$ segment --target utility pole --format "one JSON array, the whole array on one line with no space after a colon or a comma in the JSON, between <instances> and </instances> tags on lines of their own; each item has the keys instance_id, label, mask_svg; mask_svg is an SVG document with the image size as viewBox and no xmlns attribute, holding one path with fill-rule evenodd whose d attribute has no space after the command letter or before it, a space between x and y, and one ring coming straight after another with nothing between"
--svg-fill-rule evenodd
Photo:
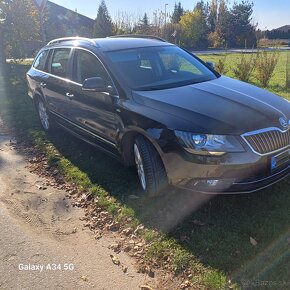
<instances>
[{"instance_id":1,"label":"utility pole","mask_svg":"<svg viewBox=\"0 0 290 290\"><path fill-rule=\"evenodd\" d=\"M166 9L168 5L169 4L165 4L165 25L166 27L167 14Z\"/></svg>"}]
</instances>

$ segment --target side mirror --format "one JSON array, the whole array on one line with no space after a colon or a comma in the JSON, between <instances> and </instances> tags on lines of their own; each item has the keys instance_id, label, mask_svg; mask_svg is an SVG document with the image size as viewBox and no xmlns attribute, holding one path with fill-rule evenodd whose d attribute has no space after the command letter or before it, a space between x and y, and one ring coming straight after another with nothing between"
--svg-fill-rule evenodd
<instances>
[{"instance_id":1,"label":"side mirror","mask_svg":"<svg viewBox=\"0 0 290 290\"><path fill-rule=\"evenodd\" d=\"M106 86L105 81L100 77L91 77L93 78L89 78L84 81L82 86L82 90L87 91L92 91L99 92L106 91L108 90Z\"/></svg>"},{"instance_id":2,"label":"side mirror","mask_svg":"<svg viewBox=\"0 0 290 290\"><path fill-rule=\"evenodd\" d=\"M213 62L206 62L206 63L210 68L214 69L215 67L215 63Z\"/></svg>"}]
</instances>

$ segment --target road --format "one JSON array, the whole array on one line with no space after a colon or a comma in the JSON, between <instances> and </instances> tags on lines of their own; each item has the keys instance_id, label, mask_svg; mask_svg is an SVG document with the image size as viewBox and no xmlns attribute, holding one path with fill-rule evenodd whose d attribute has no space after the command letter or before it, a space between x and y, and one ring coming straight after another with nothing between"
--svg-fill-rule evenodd
<instances>
[{"instance_id":1,"label":"road","mask_svg":"<svg viewBox=\"0 0 290 290\"><path fill-rule=\"evenodd\" d=\"M140 285L153 283L149 277L137 273L132 258L122 252L118 256L122 265L128 268L127 273L123 272L122 266L114 265L109 255L116 255L108 246L114 243L114 238L106 235L99 240L94 239L92 232L85 228L79 218L84 215L83 209L72 208L69 201L65 196L65 192L46 185L44 191L40 185L47 184L47 180L29 172L25 158L17 153L10 141L11 137L1 126L0 120L0 263L0 289L111 289L139 289Z\"/></svg>"}]
</instances>

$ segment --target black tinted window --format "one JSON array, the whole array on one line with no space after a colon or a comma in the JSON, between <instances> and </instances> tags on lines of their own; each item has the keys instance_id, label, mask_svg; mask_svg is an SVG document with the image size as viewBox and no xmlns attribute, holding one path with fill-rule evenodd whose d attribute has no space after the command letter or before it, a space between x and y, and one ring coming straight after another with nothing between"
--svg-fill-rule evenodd
<instances>
[{"instance_id":1,"label":"black tinted window","mask_svg":"<svg viewBox=\"0 0 290 290\"><path fill-rule=\"evenodd\" d=\"M38 54L38 55L34 62L33 67L39 70L45 71L43 70L45 70L45 66L47 57L49 51L47 50L45 50Z\"/></svg>"},{"instance_id":2,"label":"black tinted window","mask_svg":"<svg viewBox=\"0 0 290 290\"><path fill-rule=\"evenodd\" d=\"M65 49L56 49L54 52L52 59L50 72L55 75L58 76L65 78L68 76L68 64L70 52L70 49L63 48Z\"/></svg>"},{"instance_id":3,"label":"black tinted window","mask_svg":"<svg viewBox=\"0 0 290 290\"><path fill-rule=\"evenodd\" d=\"M100 62L95 55L84 50L78 49L77 48L75 52L74 65L74 75L73 77L75 82L82 84L83 83L85 79L95 77L102 77L108 85L109 83L109 78L107 73L103 66Z\"/></svg>"}]
</instances>

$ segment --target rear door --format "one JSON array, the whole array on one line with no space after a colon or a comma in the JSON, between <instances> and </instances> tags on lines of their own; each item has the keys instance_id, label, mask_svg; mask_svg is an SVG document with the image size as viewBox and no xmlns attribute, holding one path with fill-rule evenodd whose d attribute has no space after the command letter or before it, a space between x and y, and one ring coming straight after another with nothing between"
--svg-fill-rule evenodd
<instances>
[{"instance_id":1,"label":"rear door","mask_svg":"<svg viewBox=\"0 0 290 290\"><path fill-rule=\"evenodd\" d=\"M79 48L75 48L73 53L72 82L69 90L67 93L70 97L66 99L67 103L66 117L86 134L93 138L94 142L98 142L102 146L110 145L115 147L117 130L116 113L116 109L115 104L118 100L118 96L113 83L108 73L96 55L87 50ZM82 91L82 85L84 80L93 77L102 77L107 85L113 88L111 93L105 92L100 92Z\"/></svg>"},{"instance_id":2,"label":"rear door","mask_svg":"<svg viewBox=\"0 0 290 290\"><path fill-rule=\"evenodd\" d=\"M72 49L68 48L55 48L50 55L50 59L48 65L48 74L46 80L42 84L44 91L48 107L51 112L57 115L62 117L65 115L66 111L65 105L67 97L66 94L68 92L70 84L70 69L71 63L70 58Z\"/></svg>"}]
</instances>

